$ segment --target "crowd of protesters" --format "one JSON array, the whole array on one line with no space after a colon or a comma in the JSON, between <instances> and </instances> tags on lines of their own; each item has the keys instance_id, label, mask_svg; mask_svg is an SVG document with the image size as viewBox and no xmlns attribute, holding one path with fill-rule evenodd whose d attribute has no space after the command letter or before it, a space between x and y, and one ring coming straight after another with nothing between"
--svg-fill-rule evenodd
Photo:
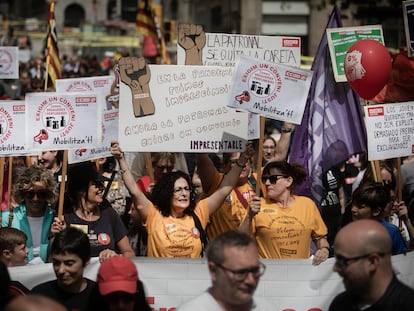
<instances>
[{"instance_id":1,"label":"crowd of protesters","mask_svg":"<svg viewBox=\"0 0 414 311\"><path fill-rule=\"evenodd\" d=\"M364 154L358 155L326 172L325 181L327 187L321 206L296 192L296 186L307 179L304 167L286 162L290 142L294 137L294 126L287 123L272 126L268 124L263 153L263 169L254 163L257 158L251 143L247 143L245 152L205 156L173 153L152 155L155 179L145 175L145 184L133 174L132 160L142 158L142 154L135 153L125 154L116 141L111 146L112 158L108 158L106 169L102 159L69 166L66 191L63 217L57 217L58 193L62 170L62 151L44 151L41 155L20 161L11 186L3 182L2 225L0 232L0 260L5 267L52 262L57 280L34 287L33 294L45 294L65 305L68 310L92 310L98 303L107 309L116 310L116 305L127 304L129 310L148 309L145 299L145 293L134 264L127 258L137 256L201 258L209 240L231 231L238 231L250 236L258 247L257 257L270 259L314 257L313 264L321 264L329 257L336 256L335 270L339 271L346 266L344 254L337 256L335 246L340 246L343 252L343 233L340 242L335 243L337 233L348 224L364 219L375 221L384 227L375 230L388 233L375 259L388 258L388 245L390 254L400 254L411 250L414 245L414 229L411 223L414 217L414 175L410 156L403 163L403 199L396 198L397 188L396 180L397 160L381 161L381 179L376 181ZM4 81L0 84L0 99L24 99L26 93L45 91L45 62L39 55L21 63L18 80ZM63 78L77 78L111 74L118 57L128 56L124 50L116 56L107 54L101 61L95 56L62 56ZM257 263L255 249L251 258L257 267L244 270L229 270L216 260L209 265L212 275L221 269L229 271L243 281L252 275L257 280L264 272L264 267ZM101 265L96 282L82 277L83 269L91 257L99 257ZM119 176L116 183L125 184L126 190L120 187L107 198L114 181L113 175ZM14 293L22 296L29 291L21 284L13 284ZM260 181L256 181L258 167L263 170ZM12 197L11 208L5 208L8 196ZM177 166L179 156L185 165ZM292 236L283 236L287 231L295 236L296 242ZM262 182L258 194L256 184ZM366 258L361 256L354 260Z\"/></svg>"}]
</instances>

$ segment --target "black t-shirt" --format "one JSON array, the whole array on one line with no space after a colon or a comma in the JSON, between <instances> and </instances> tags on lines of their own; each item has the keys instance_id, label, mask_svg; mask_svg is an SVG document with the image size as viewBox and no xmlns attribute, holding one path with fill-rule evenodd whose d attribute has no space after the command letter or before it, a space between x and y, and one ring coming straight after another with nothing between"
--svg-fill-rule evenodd
<instances>
[{"instance_id":1,"label":"black t-shirt","mask_svg":"<svg viewBox=\"0 0 414 311\"><path fill-rule=\"evenodd\" d=\"M60 288L57 283L57 280L54 280L39 284L32 289L30 293L36 294L40 294L48 297L55 300L60 303L66 307L68 311L81 311L86 310L91 292L95 285L95 282L86 278L85 279L87 282L87 286L82 292L78 293L73 293L67 292Z\"/></svg>"},{"instance_id":2,"label":"black t-shirt","mask_svg":"<svg viewBox=\"0 0 414 311\"><path fill-rule=\"evenodd\" d=\"M379 300L369 307L361 309L353 296L346 292L344 292L335 297L330 306L328 311L358 311L362 310L367 311L409 311L414 310L414 290L401 282L394 276L384 295Z\"/></svg>"}]
</instances>

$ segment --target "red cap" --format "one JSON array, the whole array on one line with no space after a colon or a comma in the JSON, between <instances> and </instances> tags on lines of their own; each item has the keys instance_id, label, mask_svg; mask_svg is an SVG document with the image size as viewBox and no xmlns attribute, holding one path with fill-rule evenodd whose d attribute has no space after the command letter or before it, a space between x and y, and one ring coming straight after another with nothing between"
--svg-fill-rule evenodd
<instances>
[{"instance_id":1,"label":"red cap","mask_svg":"<svg viewBox=\"0 0 414 311\"><path fill-rule=\"evenodd\" d=\"M115 292L119 291L126 292L132 294L136 293L137 290L138 272L134 263L129 259L125 257L121 256L116 256L107 259L102 263L98 271L97 282L99 289L100 295L106 295Z\"/></svg>"}]
</instances>

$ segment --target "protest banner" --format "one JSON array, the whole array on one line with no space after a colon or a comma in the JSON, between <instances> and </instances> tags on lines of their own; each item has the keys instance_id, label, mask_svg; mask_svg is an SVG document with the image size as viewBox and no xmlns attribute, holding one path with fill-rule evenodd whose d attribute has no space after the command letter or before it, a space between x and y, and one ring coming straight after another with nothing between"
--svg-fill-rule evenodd
<instances>
[{"instance_id":1,"label":"protest banner","mask_svg":"<svg viewBox=\"0 0 414 311\"><path fill-rule=\"evenodd\" d=\"M344 70L344 58L349 48L356 42L363 39L371 39L376 40L383 44L384 42L382 27L381 25L369 25L367 26L333 28L327 28L326 31L332 66L336 83L337 82L347 82Z\"/></svg>"},{"instance_id":2,"label":"protest banner","mask_svg":"<svg viewBox=\"0 0 414 311\"><path fill-rule=\"evenodd\" d=\"M18 47L14 46L7 47L3 46L1 47L0 48L0 78L3 79L18 79L19 77L19 64Z\"/></svg>"},{"instance_id":3,"label":"protest banner","mask_svg":"<svg viewBox=\"0 0 414 311\"><path fill-rule=\"evenodd\" d=\"M246 56L255 58L266 61L295 67L299 67L301 63L301 41L300 37L274 36L247 35L237 34L214 33L205 33L205 45L199 51L201 54L202 64L206 66L226 66L234 67L240 56ZM180 45L180 37L184 36L184 33L180 33L180 28L178 34L179 38L177 41L177 64L184 65L185 61L186 51L185 46Z\"/></svg>"},{"instance_id":4,"label":"protest banner","mask_svg":"<svg viewBox=\"0 0 414 311\"><path fill-rule=\"evenodd\" d=\"M234 108L246 110L270 118L297 124L301 123L302 117L312 78L312 72L268 62L263 61L256 59L242 56L240 58L233 78L229 101L229 106Z\"/></svg>"},{"instance_id":5,"label":"protest banner","mask_svg":"<svg viewBox=\"0 0 414 311\"><path fill-rule=\"evenodd\" d=\"M234 109L227 107L227 103L233 69L214 66L209 67L197 66L148 65L141 59L132 57L121 58L119 64L121 80L120 87L119 132L119 141L124 151L157 152L163 151L176 152L235 152L243 149L247 137L248 117L247 112L239 112Z\"/></svg>"},{"instance_id":6,"label":"protest banner","mask_svg":"<svg viewBox=\"0 0 414 311\"><path fill-rule=\"evenodd\" d=\"M95 93L79 92L64 93L46 92L44 93L30 93L26 95L25 100L26 122L26 144L28 150L53 150L66 149L89 146L94 147L98 146L101 141L101 106L99 102L99 94Z\"/></svg>"},{"instance_id":7,"label":"protest banner","mask_svg":"<svg viewBox=\"0 0 414 311\"><path fill-rule=\"evenodd\" d=\"M261 260L266 266L265 274L261 278L255 293L255 297L263 297L273 305L275 311L327 311L330 303L336 295L344 290L342 279L333 269L335 258L329 258L318 266L313 266L310 259L265 259ZM164 258L134 257L132 259L137 267L140 279L143 283L148 301L153 310L166 311L173 311L183 303L207 290L212 285L206 259ZM37 265L34 270L32 265L9 268L12 280L19 281L30 289L35 285L49 280L56 279L51 263ZM414 251L392 257L393 271L398 279L410 286L414 287ZM85 267L84 276L95 281L100 264L98 258L92 258L90 263Z\"/></svg>"},{"instance_id":8,"label":"protest banner","mask_svg":"<svg viewBox=\"0 0 414 311\"><path fill-rule=\"evenodd\" d=\"M403 1L402 3L403 11L404 25L405 33L407 48L408 56L413 58L414 54L414 1Z\"/></svg>"},{"instance_id":9,"label":"protest banner","mask_svg":"<svg viewBox=\"0 0 414 311\"><path fill-rule=\"evenodd\" d=\"M385 104L364 106L368 143L368 159L372 161L407 156L414 154L414 102L406 102L402 103L389 103Z\"/></svg>"},{"instance_id":10,"label":"protest banner","mask_svg":"<svg viewBox=\"0 0 414 311\"><path fill-rule=\"evenodd\" d=\"M26 154L27 152L25 146L25 101L0 101L0 155L11 155Z\"/></svg>"}]
</instances>

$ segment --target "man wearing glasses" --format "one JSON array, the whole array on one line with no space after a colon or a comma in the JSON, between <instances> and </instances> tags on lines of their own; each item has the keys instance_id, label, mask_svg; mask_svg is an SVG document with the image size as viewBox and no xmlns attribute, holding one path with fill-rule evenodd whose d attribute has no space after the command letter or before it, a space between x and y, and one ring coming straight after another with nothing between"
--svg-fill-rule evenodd
<instances>
[{"instance_id":1,"label":"man wearing glasses","mask_svg":"<svg viewBox=\"0 0 414 311\"><path fill-rule=\"evenodd\" d=\"M343 278L343 281L346 291L336 296L329 307L329 311L354 310L363 310L367 311L374 310L397 310L402 311L407 310L413 310L414 302L414 290L404 284L397 279L392 269L391 258L392 241L386 228L379 221L366 219L352 222L339 231L336 237L334 245L336 262L333 269Z\"/></svg>"},{"instance_id":2,"label":"man wearing glasses","mask_svg":"<svg viewBox=\"0 0 414 311\"><path fill-rule=\"evenodd\" d=\"M275 309L267 301L253 297L261 276L265 273L265 265L259 261L257 249L254 240L248 235L244 233L236 231L227 231L210 241L207 248L206 255L208 262L208 266L212 282L212 286L206 291L179 307L177 311L185 311L196 310L200 311L223 310L228 311L233 310L237 311L258 310L263 311Z\"/></svg>"}]
</instances>

